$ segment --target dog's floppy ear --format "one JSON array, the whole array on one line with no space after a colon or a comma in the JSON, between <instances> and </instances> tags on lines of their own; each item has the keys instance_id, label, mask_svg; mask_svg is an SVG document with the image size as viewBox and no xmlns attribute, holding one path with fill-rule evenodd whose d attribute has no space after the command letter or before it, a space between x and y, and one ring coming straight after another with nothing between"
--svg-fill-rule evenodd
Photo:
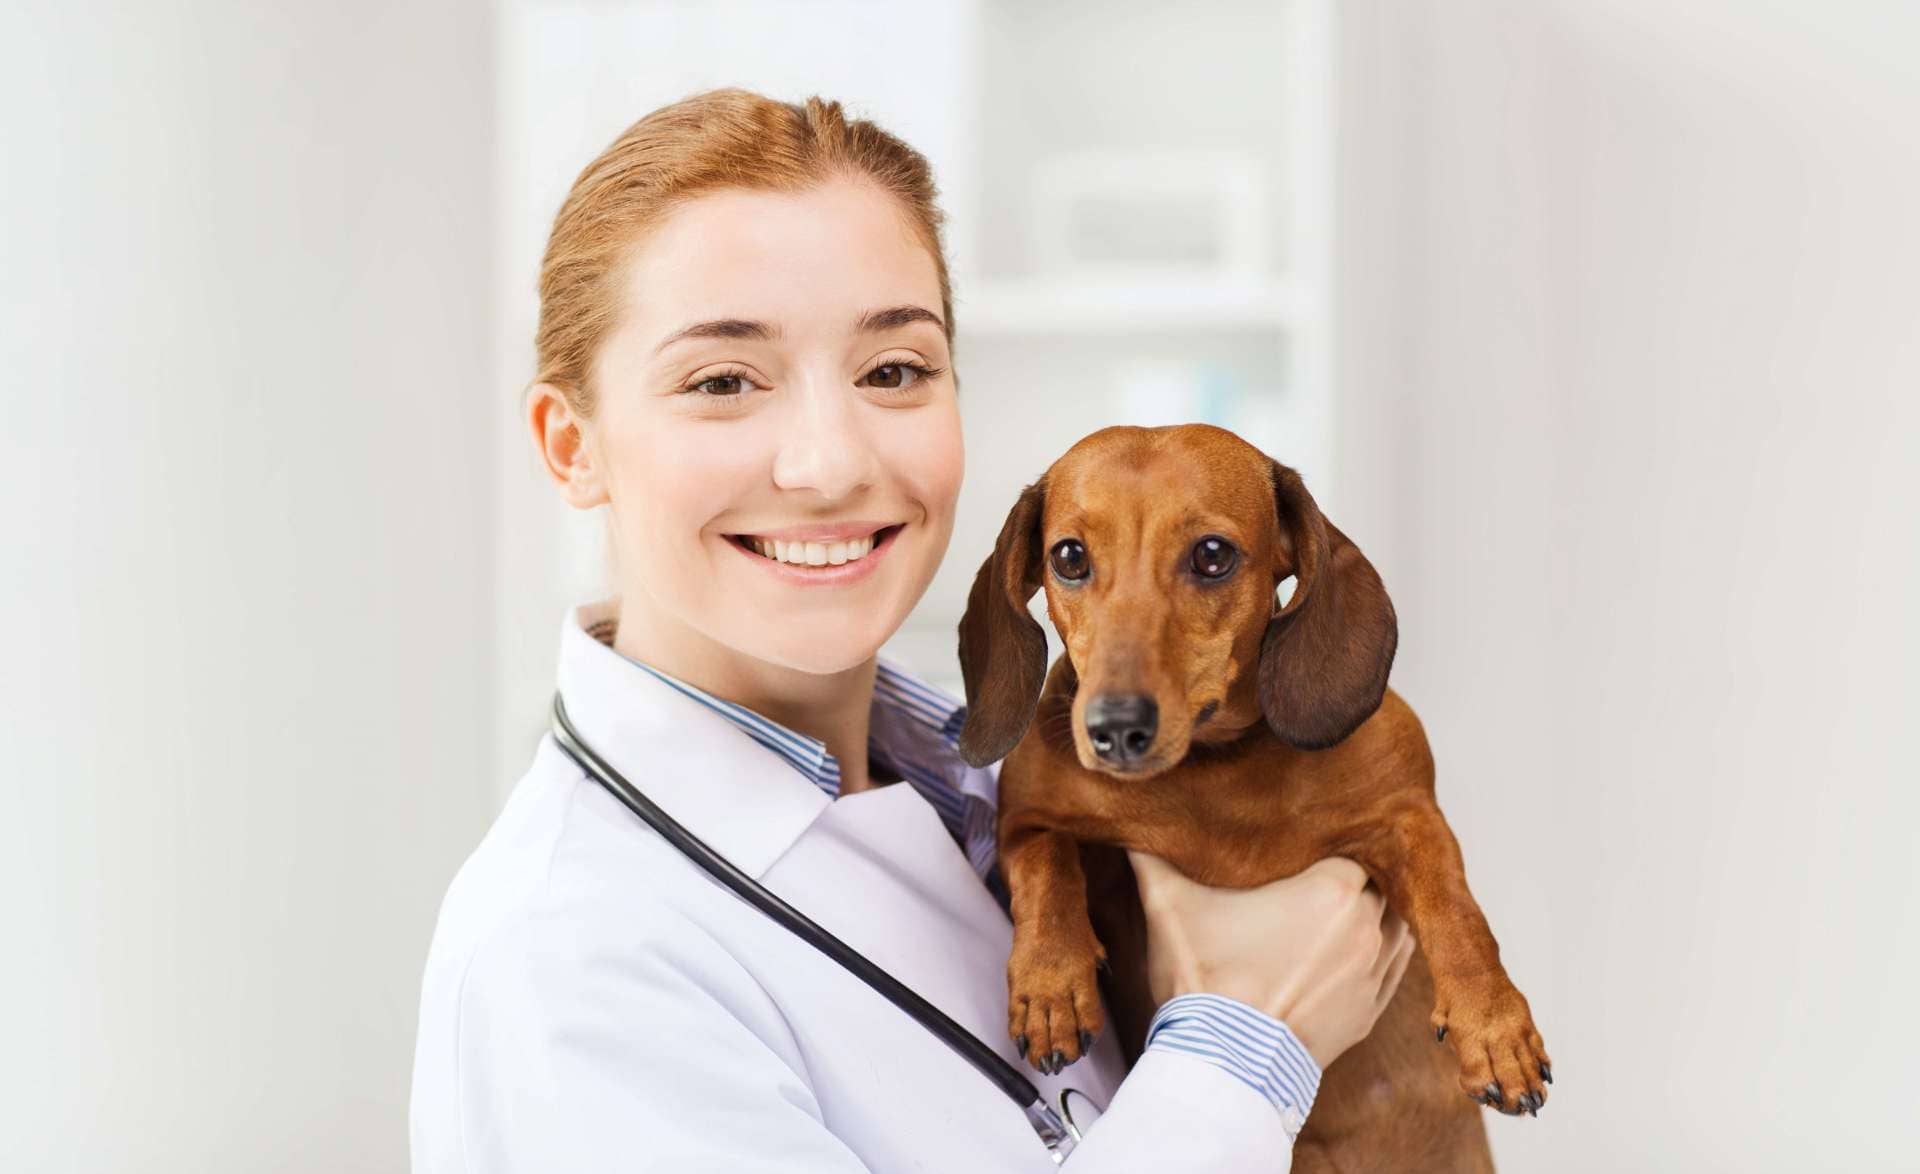
<instances>
[{"instance_id":1,"label":"dog's floppy ear","mask_svg":"<svg viewBox=\"0 0 1920 1174\"><path fill-rule=\"evenodd\" d=\"M973 766L985 766L1004 757L1021 740L1033 718L1046 669L1046 637L1026 607L1041 581L1041 530L1045 477L1024 488L1006 519L993 552L978 569L959 628L959 654L968 708L957 745L962 758Z\"/></svg>"},{"instance_id":2,"label":"dog's floppy ear","mask_svg":"<svg viewBox=\"0 0 1920 1174\"><path fill-rule=\"evenodd\" d=\"M1296 471L1272 461L1271 473L1280 527L1291 543L1296 587L1290 601L1267 623L1259 661L1259 700L1268 725L1281 740L1303 749L1315 750L1334 745L1349 735L1380 706L1397 644L1397 622L1393 606L1375 569L1345 535L1324 518Z\"/></svg>"}]
</instances>

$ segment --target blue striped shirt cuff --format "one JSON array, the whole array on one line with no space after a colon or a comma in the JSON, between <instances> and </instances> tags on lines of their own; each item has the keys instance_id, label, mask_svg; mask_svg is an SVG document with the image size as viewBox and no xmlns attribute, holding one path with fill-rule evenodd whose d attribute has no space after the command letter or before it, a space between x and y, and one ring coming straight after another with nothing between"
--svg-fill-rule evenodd
<instances>
[{"instance_id":1,"label":"blue striped shirt cuff","mask_svg":"<svg viewBox=\"0 0 1920 1174\"><path fill-rule=\"evenodd\" d=\"M1284 1023L1239 1000L1209 993L1194 993L1173 997L1160 1007L1148 1027L1145 1049L1165 1049L1192 1055L1214 1064L1262 1094L1288 1122L1290 1132L1296 1132L1310 1109L1319 1087L1321 1070L1304 1045Z\"/></svg>"}]
</instances>

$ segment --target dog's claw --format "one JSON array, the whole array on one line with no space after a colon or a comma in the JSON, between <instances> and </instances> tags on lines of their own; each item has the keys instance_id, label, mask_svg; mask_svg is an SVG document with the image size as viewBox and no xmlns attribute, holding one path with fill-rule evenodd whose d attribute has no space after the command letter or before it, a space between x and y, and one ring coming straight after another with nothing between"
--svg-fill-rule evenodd
<instances>
[{"instance_id":1,"label":"dog's claw","mask_svg":"<svg viewBox=\"0 0 1920 1174\"><path fill-rule=\"evenodd\" d=\"M1542 1061L1539 1064L1539 1069L1543 1080L1549 1084L1554 1083L1548 1062Z\"/></svg>"},{"instance_id":2,"label":"dog's claw","mask_svg":"<svg viewBox=\"0 0 1920 1174\"><path fill-rule=\"evenodd\" d=\"M1094 1037L1089 1030L1082 1028L1078 1033L1079 1050L1083 1057L1090 1051Z\"/></svg>"},{"instance_id":3,"label":"dog's claw","mask_svg":"<svg viewBox=\"0 0 1920 1174\"><path fill-rule=\"evenodd\" d=\"M1047 1056L1048 1066L1047 1071L1049 1075L1056 1074L1065 1067L1065 1056L1060 1050L1056 1049Z\"/></svg>"},{"instance_id":4,"label":"dog's claw","mask_svg":"<svg viewBox=\"0 0 1920 1174\"><path fill-rule=\"evenodd\" d=\"M1486 1103L1504 1110L1502 1090L1498 1082L1489 1082L1485 1089Z\"/></svg>"},{"instance_id":5,"label":"dog's claw","mask_svg":"<svg viewBox=\"0 0 1920 1174\"><path fill-rule=\"evenodd\" d=\"M1018 1053L1023 1057L1027 1057L1030 1042L1029 1037L1025 1034L1020 1034L1016 1040L1016 1048Z\"/></svg>"},{"instance_id":6,"label":"dog's claw","mask_svg":"<svg viewBox=\"0 0 1920 1174\"><path fill-rule=\"evenodd\" d=\"M1445 1025L1441 1025L1436 1030L1436 1042L1444 1042L1449 1028Z\"/></svg>"}]
</instances>

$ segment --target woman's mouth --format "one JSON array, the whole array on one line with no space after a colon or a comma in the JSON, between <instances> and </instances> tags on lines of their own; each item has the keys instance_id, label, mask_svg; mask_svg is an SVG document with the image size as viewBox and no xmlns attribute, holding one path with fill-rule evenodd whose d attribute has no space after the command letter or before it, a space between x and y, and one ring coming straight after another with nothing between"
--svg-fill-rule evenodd
<instances>
[{"instance_id":1,"label":"woman's mouth","mask_svg":"<svg viewBox=\"0 0 1920 1174\"><path fill-rule=\"evenodd\" d=\"M872 564L891 546L893 538L905 527L904 523L882 526L870 532L824 540L770 537L750 534L727 535L729 542L769 569L795 581L840 583L863 577L872 569Z\"/></svg>"},{"instance_id":2,"label":"woman's mouth","mask_svg":"<svg viewBox=\"0 0 1920 1174\"><path fill-rule=\"evenodd\" d=\"M736 543L770 560L798 566L839 565L864 558L902 527L893 524L855 538L833 541L782 540L751 535L730 535Z\"/></svg>"}]
</instances>

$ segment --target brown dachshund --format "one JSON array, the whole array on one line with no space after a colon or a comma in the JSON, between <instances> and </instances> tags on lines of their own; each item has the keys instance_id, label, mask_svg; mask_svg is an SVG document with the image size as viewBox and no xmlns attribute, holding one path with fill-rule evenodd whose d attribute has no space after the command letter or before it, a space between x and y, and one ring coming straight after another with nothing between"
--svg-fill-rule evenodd
<instances>
[{"instance_id":1,"label":"brown dachshund","mask_svg":"<svg viewBox=\"0 0 1920 1174\"><path fill-rule=\"evenodd\" d=\"M1021 494L972 587L958 645L969 707L959 749L975 765L1002 759L998 840L1014 916L1009 1029L1031 1064L1051 1072L1077 1060L1103 1025L1100 978L1128 1061L1137 1059L1154 1005L1147 988L1144 920L1125 848L1149 851L1205 885L1245 888L1293 875L1328 855L1357 860L1419 942L1396 997L1369 1036L1329 1067L1294 1155L1294 1171L1491 1170L1480 1102L1517 1116L1544 1104L1551 1065L1525 999L1504 971L1494 937L1466 884L1459 848L1435 801L1432 758L1418 718L1386 684L1397 641L1396 614L1376 572L1355 545L1322 515L1297 474L1230 432L1206 425L1107 428L1082 439ZM1047 671L1045 636L1027 606L1040 586L1066 653ZM1277 587L1291 575L1296 589L1281 607Z\"/></svg>"}]
</instances>

